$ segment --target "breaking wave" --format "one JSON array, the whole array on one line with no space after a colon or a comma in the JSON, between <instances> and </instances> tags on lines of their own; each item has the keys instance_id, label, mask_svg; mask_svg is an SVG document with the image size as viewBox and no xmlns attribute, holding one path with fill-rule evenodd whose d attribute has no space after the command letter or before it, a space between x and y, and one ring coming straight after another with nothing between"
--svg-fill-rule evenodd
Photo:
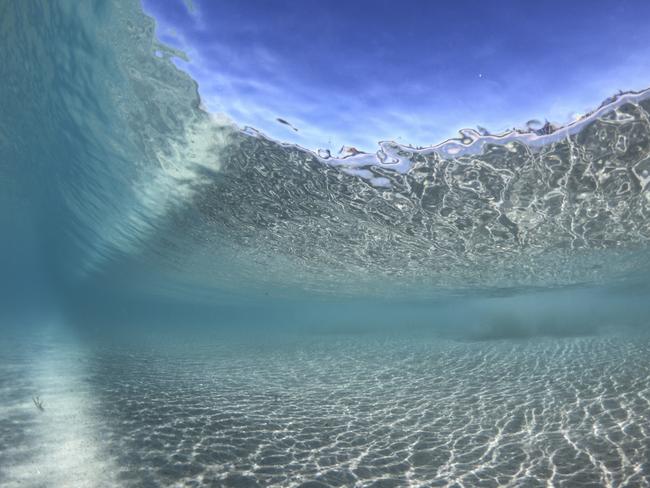
<instances>
[{"instance_id":1,"label":"breaking wave","mask_svg":"<svg viewBox=\"0 0 650 488\"><path fill-rule=\"evenodd\" d=\"M621 94L571 126L492 135L466 130L456 139L425 149L383 141L371 155L347 147L337 156L271 140L253 129L241 129L225 117L203 111L195 82L173 64L172 58L184 55L155 41L154 24L134 2L42 3L13 2L0 5L1 64L3 115L0 119L0 153L3 194L10 225L16 226L23 213L34 217L53 278L72 285L89 279L118 281L123 287L152 287L164 293L204 296L227 290L290 293L301 291L347 295L422 295L582 285L635 279L647 275L650 232L650 92Z\"/></svg>"}]
</instances>

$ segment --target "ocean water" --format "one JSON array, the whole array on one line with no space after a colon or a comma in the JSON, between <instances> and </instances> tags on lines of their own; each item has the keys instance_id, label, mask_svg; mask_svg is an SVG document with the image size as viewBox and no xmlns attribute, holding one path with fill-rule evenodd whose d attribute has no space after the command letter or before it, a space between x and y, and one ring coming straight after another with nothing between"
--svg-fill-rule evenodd
<instances>
[{"instance_id":1,"label":"ocean water","mask_svg":"<svg viewBox=\"0 0 650 488\"><path fill-rule=\"evenodd\" d=\"M493 135L465 129L458 138L425 149L384 141L372 153L313 151L272 139L203 108L196 83L173 63L181 54L155 40L155 24L136 2L0 2L0 486L53 486L378 486L650 486L650 282L650 91L619 93L571 125Z\"/></svg>"}]
</instances>

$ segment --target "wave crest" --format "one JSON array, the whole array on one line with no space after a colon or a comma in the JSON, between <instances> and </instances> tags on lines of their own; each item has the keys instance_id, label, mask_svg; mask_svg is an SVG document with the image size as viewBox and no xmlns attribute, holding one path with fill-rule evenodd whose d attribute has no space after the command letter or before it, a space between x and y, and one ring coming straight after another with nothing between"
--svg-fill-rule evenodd
<instances>
[{"instance_id":1,"label":"wave crest","mask_svg":"<svg viewBox=\"0 0 650 488\"><path fill-rule=\"evenodd\" d=\"M3 146L4 157L13 162L11 176L42 197L36 206L41 230L52 244L61 276L75 280L93 273L130 283L147 283L175 290L189 286L191 294L218 289L296 289L342 293L431 293L438 290L552 287L625 278L647 271L647 246L650 235L650 93L623 94L574 124L563 128L492 135L463 130L460 138L422 149L384 141L374 155L350 149L339 158L271 140L252 129L239 130L228 119L215 117L202 110L195 82L172 64L171 57L181 55L155 41L153 20L143 15L136 1L124 4L88 3L76 9L64 3L44 4L37 14L30 4L17 2L3 8L4 64L12 98L5 100L14 119L2 118L0 137L16 143Z\"/></svg>"}]
</instances>

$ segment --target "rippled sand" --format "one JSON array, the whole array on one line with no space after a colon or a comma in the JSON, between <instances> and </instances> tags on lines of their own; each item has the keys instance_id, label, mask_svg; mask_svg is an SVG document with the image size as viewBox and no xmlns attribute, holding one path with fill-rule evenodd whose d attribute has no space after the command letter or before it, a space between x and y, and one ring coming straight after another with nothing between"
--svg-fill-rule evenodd
<instances>
[{"instance_id":1,"label":"rippled sand","mask_svg":"<svg viewBox=\"0 0 650 488\"><path fill-rule=\"evenodd\" d=\"M120 347L37 351L41 358L40 366L30 365L35 351L28 346L5 357L0 364L2 419L0 423L0 484L8 486L61 486L382 486L650 486L650 338L576 338L467 343L363 337L321 336L273 343L222 341L127 350ZM45 404L45 412L38 412L30 397L37 389Z\"/></svg>"}]
</instances>

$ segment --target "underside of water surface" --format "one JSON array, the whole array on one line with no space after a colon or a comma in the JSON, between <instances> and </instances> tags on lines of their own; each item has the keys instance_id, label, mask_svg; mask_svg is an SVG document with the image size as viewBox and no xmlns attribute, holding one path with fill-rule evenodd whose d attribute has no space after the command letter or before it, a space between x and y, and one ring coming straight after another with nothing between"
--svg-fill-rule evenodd
<instances>
[{"instance_id":1,"label":"underside of water surface","mask_svg":"<svg viewBox=\"0 0 650 488\"><path fill-rule=\"evenodd\" d=\"M458 138L425 148L385 140L368 153L349 148L336 155L281 142L204 109L195 82L173 62L183 54L155 40L155 23L136 1L2 2L0 6L0 470L1 486L224 486L384 487L395 486L650 486L650 254L650 91L620 93L570 125L496 134L463 129Z\"/></svg>"}]
</instances>

